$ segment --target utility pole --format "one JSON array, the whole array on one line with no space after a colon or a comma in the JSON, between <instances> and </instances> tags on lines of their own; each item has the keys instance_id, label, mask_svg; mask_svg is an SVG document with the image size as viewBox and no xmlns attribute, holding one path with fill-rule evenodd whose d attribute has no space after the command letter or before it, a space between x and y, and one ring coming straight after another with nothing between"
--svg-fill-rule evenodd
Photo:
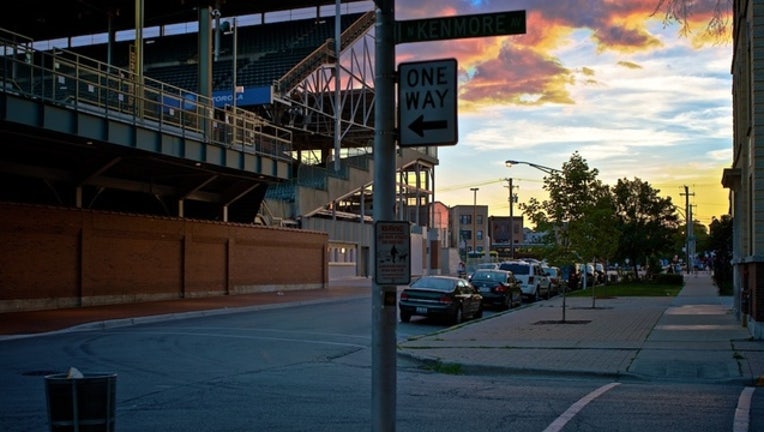
<instances>
[{"instance_id":1,"label":"utility pole","mask_svg":"<svg viewBox=\"0 0 764 432\"><path fill-rule=\"evenodd\" d=\"M509 231L510 253L510 258L514 259L515 255L514 236L514 220L513 207L516 197L513 192L514 188L512 178L505 178L504 180L508 182L508 186L509 216Z\"/></svg>"},{"instance_id":2,"label":"utility pole","mask_svg":"<svg viewBox=\"0 0 764 432\"><path fill-rule=\"evenodd\" d=\"M679 195L685 196L686 234L685 253L685 257L688 275L691 271L691 254L690 245L692 237L692 232L694 228L694 224L692 220L692 215L690 206L689 201L689 197L695 195L695 193L689 193L689 188L685 184L684 189L685 192Z\"/></svg>"},{"instance_id":3,"label":"utility pole","mask_svg":"<svg viewBox=\"0 0 764 432\"><path fill-rule=\"evenodd\" d=\"M476 214L477 216L476 207L476 200L477 192L480 188L475 187L469 189L472 191L474 196L473 202L472 231L472 247L473 257L476 250L476 239L477 235L476 228Z\"/></svg>"}]
</instances>

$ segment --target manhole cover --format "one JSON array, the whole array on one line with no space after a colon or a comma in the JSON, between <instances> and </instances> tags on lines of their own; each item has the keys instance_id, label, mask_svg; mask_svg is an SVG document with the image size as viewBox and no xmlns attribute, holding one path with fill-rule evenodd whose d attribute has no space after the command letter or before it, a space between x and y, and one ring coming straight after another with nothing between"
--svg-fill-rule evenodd
<instances>
[{"instance_id":1,"label":"manhole cover","mask_svg":"<svg viewBox=\"0 0 764 432\"><path fill-rule=\"evenodd\" d=\"M538 325L562 324L587 324L591 322L591 320L545 320L543 321L539 321L533 324Z\"/></svg>"}]
</instances>

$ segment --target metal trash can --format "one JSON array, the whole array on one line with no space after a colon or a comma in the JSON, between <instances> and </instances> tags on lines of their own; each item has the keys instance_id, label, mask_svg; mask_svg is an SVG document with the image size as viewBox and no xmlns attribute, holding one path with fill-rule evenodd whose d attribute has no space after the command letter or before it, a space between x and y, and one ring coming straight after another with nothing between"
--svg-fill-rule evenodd
<instances>
[{"instance_id":1,"label":"metal trash can","mask_svg":"<svg viewBox=\"0 0 764 432\"><path fill-rule=\"evenodd\" d=\"M45 383L48 417L51 432L110 432L115 430L115 419L116 373L82 373L83 377L77 378L72 378L65 373L44 376Z\"/></svg>"}]
</instances>

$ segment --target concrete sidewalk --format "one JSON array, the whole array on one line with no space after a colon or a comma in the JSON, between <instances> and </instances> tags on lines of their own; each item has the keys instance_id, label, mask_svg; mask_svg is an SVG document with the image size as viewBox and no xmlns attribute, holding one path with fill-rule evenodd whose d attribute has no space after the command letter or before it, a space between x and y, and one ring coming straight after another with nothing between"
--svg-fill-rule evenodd
<instances>
[{"instance_id":1,"label":"concrete sidewalk","mask_svg":"<svg viewBox=\"0 0 764 432\"><path fill-rule=\"evenodd\" d=\"M424 361L459 364L465 373L510 373L583 375L625 378L717 382L737 381L749 385L757 384L764 373L764 341L753 341L732 313L732 297L719 297L709 274L685 276L685 286L677 297L630 297L593 299L589 297L567 298L564 320L561 296L498 315L402 343L398 353Z\"/></svg>"}]
</instances>

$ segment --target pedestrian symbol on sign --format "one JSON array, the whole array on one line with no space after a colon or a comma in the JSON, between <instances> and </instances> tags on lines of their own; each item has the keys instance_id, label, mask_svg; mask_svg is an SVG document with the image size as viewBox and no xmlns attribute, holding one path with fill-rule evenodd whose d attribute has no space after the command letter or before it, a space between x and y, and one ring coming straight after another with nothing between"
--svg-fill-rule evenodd
<instances>
[{"instance_id":1,"label":"pedestrian symbol on sign","mask_svg":"<svg viewBox=\"0 0 764 432\"><path fill-rule=\"evenodd\" d=\"M410 281L410 225L407 221L380 222L375 223L375 281L379 285L407 285Z\"/></svg>"}]
</instances>

